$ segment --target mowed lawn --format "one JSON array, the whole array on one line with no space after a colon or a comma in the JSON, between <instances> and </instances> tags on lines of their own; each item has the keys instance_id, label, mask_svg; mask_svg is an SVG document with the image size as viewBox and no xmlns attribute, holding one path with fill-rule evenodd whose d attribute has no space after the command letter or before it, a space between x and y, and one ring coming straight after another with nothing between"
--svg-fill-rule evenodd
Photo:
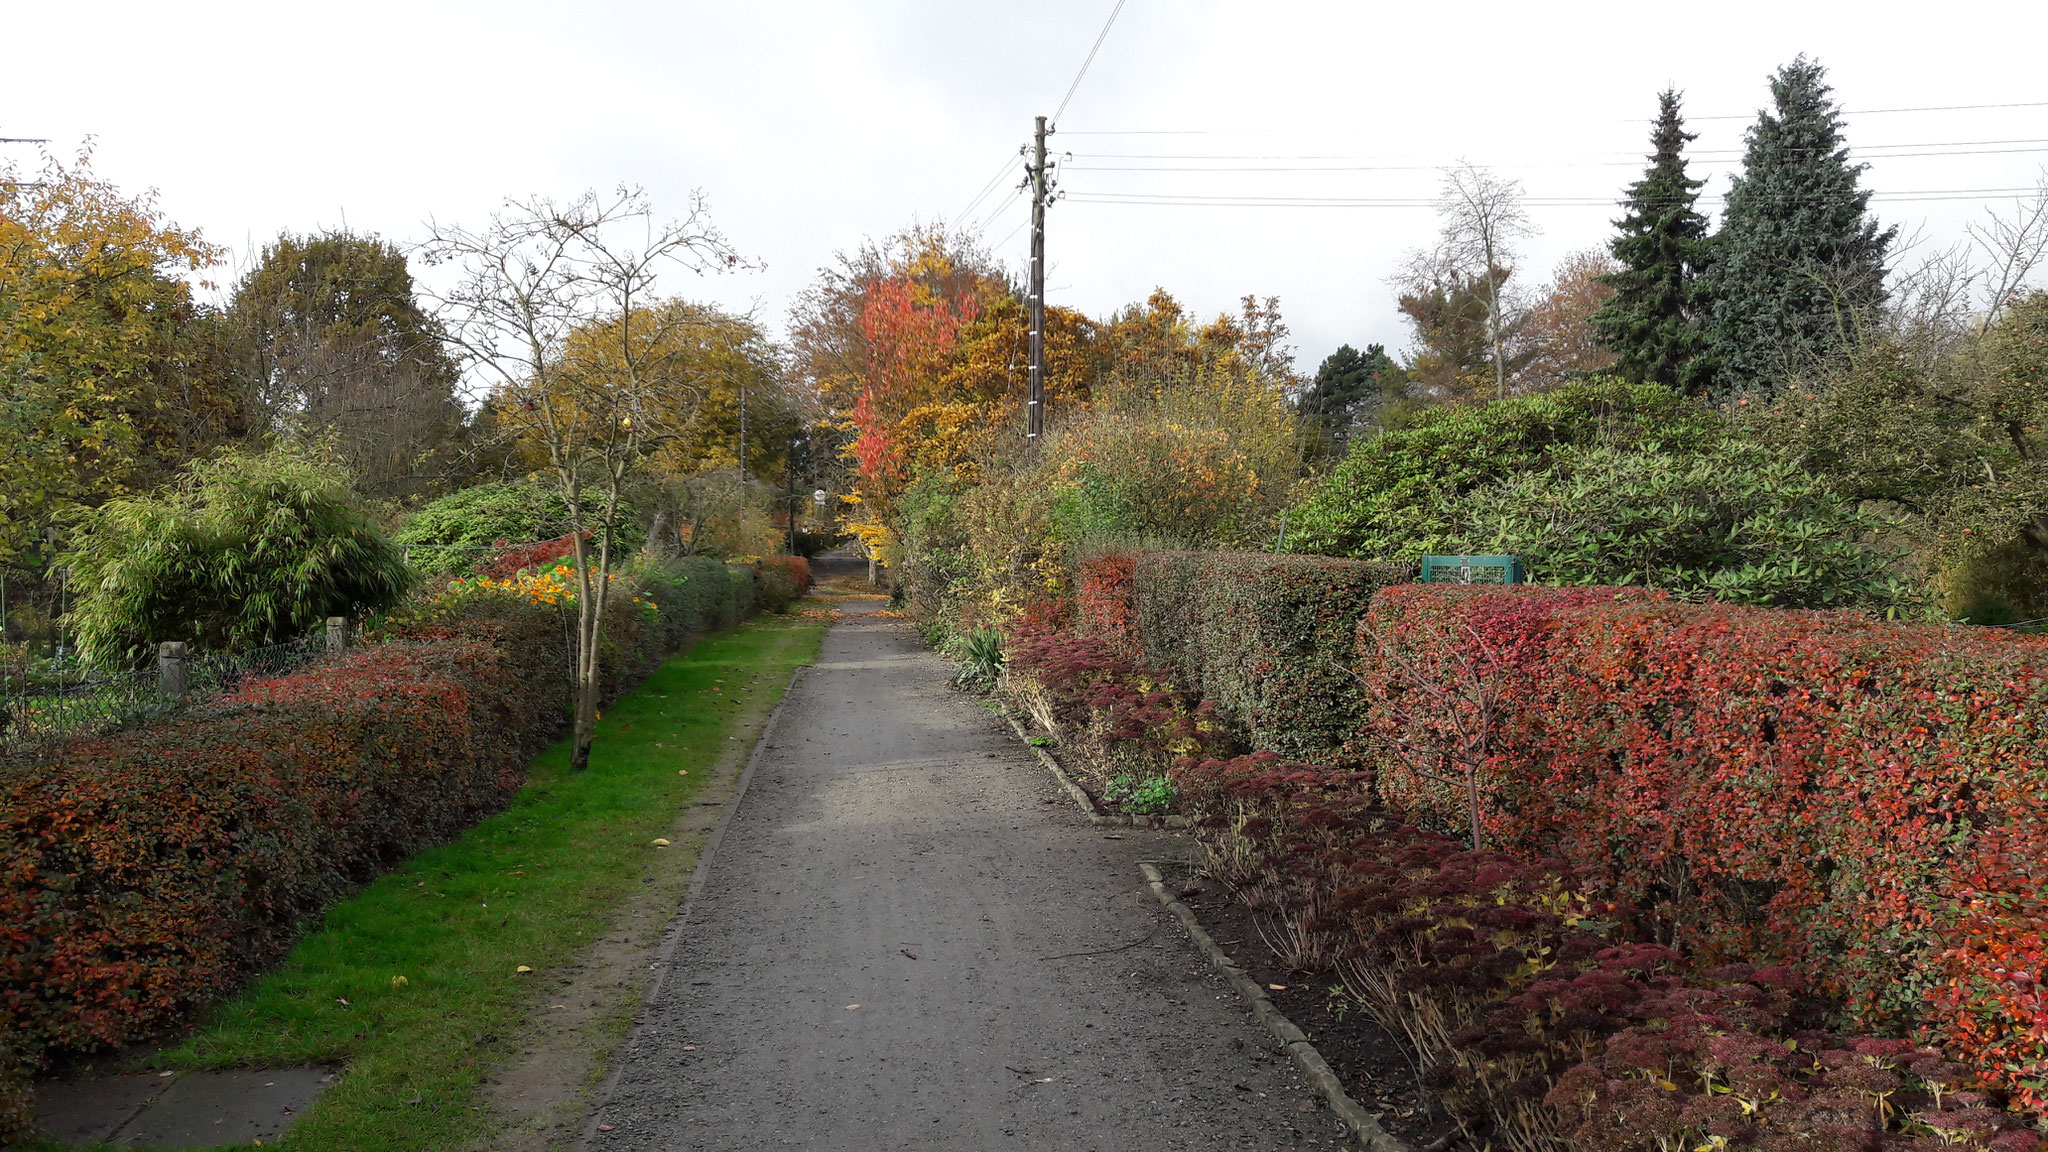
<instances>
[{"instance_id":1,"label":"mowed lawn","mask_svg":"<svg viewBox=\"0 0 2048 1152\"><path fill-rule=\"evenodd\" d=\"M510 807L448 845L427 851L332 909L278 969L209 1013L187 1041L154 1061L164 1069L344 1063L347 1073L286 1136L283 1148L350 1150L447 1149L482 1135L489 1119L478 1106L477 1087L510 1045L478 1046L479 1035L511 1035L537 999L539 983L605 932L615 908L643 883L655 839L666 836L711 765L780 697L794 668L814 660L825 627L817 619L762 617L674 656L632 694L604 712L589 771L572 774L566 741L540 756Z\"/></svg>"}]
</instances>

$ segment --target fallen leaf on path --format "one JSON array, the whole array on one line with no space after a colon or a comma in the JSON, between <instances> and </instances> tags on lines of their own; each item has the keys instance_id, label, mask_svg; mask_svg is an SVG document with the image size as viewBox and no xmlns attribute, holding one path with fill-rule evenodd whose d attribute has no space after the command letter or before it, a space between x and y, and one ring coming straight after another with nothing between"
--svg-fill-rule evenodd
<instances>
[{"instance_id":1,"label":"fallen leaf on path","mask_svg":"<svg viewBox=\"0 0 2048 1152\"><path fill-rule=\"evenodd\" d=\"M850 1011L858 1010L861 1006L858 1003L845 1006L845 1010Z\"/></svg>"}]
</instances>

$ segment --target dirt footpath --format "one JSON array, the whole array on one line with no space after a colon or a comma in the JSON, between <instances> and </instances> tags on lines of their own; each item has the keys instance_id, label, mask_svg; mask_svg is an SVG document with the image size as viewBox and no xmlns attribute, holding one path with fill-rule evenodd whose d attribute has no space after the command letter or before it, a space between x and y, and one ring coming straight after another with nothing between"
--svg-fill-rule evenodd
<instances>
[{"instance_id":1,"label":"dirt footpath","mask_svg":"<svg viewBox=\"0 0 2048 1152\"><path fill-rule=\"evenodd\" d=\"M1137 861L1192 854L1193 846L1163 834L1093 829L988 712L945 686L949 668L896 619L853 616L827 634L820 662L797 682L687 921L658 997L629 1036L614 1090L585 1146L594 1149L1129 1149L1342 1147L1346 1133L1143 886Z\"/></svg>"}]
</instances>

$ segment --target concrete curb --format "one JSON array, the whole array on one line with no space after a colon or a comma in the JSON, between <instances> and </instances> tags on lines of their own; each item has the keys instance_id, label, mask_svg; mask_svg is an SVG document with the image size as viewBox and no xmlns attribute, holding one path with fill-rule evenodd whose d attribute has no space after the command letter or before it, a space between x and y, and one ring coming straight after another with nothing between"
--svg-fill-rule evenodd
<instances>
[{"instance_id":1,"label":"concrete curb","mask_svg":"<svg viewBox=\"0 0 2048 1152\"><path fill-rule=\"evenodd\" d=\"M1353 1132L1364 1148L1374 1152L1413 1152L1409 1145L1386 1132L1372 1115L1351 1099L1337 1076L1304 1033L1273 1004L1266 990L1230 959L1200 925L1193 911L1167 890L1160 872L1150 863L1139 864L1152 893L1172 913L1213 966L1223 972L1260 1021L1294 1060L1303 1075L1324 1097L1329 1107Z\"/></svg>"},{"instance_id":2,"label":"concrete curb","mask_svg":"<svg viewBox=\"0 0 2048 1152\"><path fill-rule=\"evenodd\" d=\"M1015 734L1068 793L1092 825L1103 827L1129 827L1183 829L1191 826L1186 816L1174 815L1156 818L1103 813L1090 795L1064 769L1055 758L1043 748L1030 742L1031 738L1017 714L1006 706L1003 710L1003 716Z\"/></svg>"},{"instance_id":3,"label":"concrete curb","mask_svg":"<svg viewBox=\"0 0 2048 1152\"><path fill-rule=\"evenodd\" d=\"M707 883L710 866L746 796L758 763L773 737L786 704L809 665L796 667L748 756L735 791L725 805L704 846L683 897L679 903L653 964L658 971L642 1000L641 1013L659 1003L683 934L683 927ZM585 1149L597 1135L603 1109L613 1097L625 1062L614 1055L602 1086L594 1098L586 1125L574 1146Z\"/></svg>"}]
</instances>

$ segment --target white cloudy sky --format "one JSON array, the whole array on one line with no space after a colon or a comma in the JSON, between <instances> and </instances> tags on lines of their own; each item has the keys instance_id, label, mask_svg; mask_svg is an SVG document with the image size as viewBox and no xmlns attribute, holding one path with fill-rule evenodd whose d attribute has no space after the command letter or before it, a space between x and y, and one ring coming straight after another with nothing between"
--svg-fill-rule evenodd
<instances>
[{"instance_id":1,"label":"white cloudy sky","mask_svg":"<svg viewBox=\"0 0 2048 1152\"><path fill-rule=\"evenodd\" d=\"M0 136L48 136L63 153L94 137L99 171L130 188L156 187L171 217L243 252L279 232L342 225L412 241L426 218L477 222L504 196L637 182L673 209L702 188L720 225L765 271L668 287L779 318L831 253L920 220L954 220L1065 92L1114 0L999 5L931 0L533 3L522 0L368 0L346 4L3 2L8 65L0 74ZM1384 275L1434 228L1429 210L1415 207L1231 207L1083 202L1088 193L1427 200L1439 165L1465 158L1521 179L1532 197L1594 202L1540 207L1526 267L1539 279L1560 256L1606 238L1611 200L1636 172L1655 93L1669 83L1686 90L1701 155L1731 159L1773 68L1803 51L1825 62L1880 193L2030 187L2048 158L2047 8L2034 0L1937 6L1872 3L1317 3L1286 0L1129 0L1062 121L1056 148L1074 153L1050 227L1051 299L1099 315L1162 284L1203 313L1229 308L1245 292L1280 295L1306 367L1342 342L1405 342ZM1987 199L1886 202L1881 214L1946 242ZM1008 195L987 199L971 218L1013 263L1024 254L1024 201ZM1367 168L1343 172L1109 172L1131 167ZM1913 113L1874 110L1992 104L2036 106Z\"/></svg>"}]
</instances>

